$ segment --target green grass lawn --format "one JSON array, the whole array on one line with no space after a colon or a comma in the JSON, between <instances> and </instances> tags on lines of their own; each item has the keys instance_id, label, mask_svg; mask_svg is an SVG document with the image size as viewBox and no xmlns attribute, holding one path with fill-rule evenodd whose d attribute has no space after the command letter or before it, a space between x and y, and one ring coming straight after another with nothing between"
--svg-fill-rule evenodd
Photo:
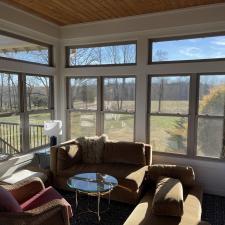
<instances>
[{"instance_id":1,"label":"green grass lawn","mask_svg":"<svg viewBox=\"0 0 225 225\"><path fill-rule=\"evenodd\" d=\"M177 127L181 117L177 116L176 117L166 116L151 116L150 121L150 143L153 147L153 150L167 152L171 152L185 154L187 146L187 117L185 117L183 124L184 128ZM129 114L118 114L104 113L104 132L108 135L110 139L132 141L134 134L134 116ZM92 136L96 135L96 112L71 112L70 116L71 138L82 136ZM168 113L187 113L188 106L186 101L163 101L161 104L161 112ZM45 138L38 129L32 128L30 131L30 147L33 148L41 145ZM43 125L45 120L50 120L50 113L45 113L43 114L29 114L29 124ZM0 117L0 122L15 123L20 124L20 117L15 115L8 117ZM133 101L123 101L123 108L131 109L133 106ZM158 108L158 102L154 101L152 103L152 111L155 112ZM107 102L107 106L114 106L118 103L112 102L113 103ZM13 136L5 133L4 140ZM18 137L20 136L20 131L17 131L13 134ZM92 103L90 107L95 107L96 103ZM3 134L3 129L1 126L0 130ZM83 106L83 103L78 103L82 106ZM15 145L13 141L11 145Z\"/></svg>"}]
</instances>

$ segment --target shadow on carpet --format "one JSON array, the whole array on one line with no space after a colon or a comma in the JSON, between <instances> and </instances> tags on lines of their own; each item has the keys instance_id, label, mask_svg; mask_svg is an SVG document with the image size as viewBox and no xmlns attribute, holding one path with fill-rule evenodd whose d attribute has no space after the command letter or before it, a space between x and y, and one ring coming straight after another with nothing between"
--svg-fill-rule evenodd
<instances>
[{"instance_id":1,"label":"shadow on carpet","mask_svg":"<svg viewBox=\"0 0 225 225\"><path fill-rule=\"evenodd\" d=\"M64 191L60 191L60 192L67 201L71 204L74 214L73 218L71 221L71 225L122 225L126 220L129 215L130 215L134 208L134 206L114 201L111 201L109 210L101 214L101 220L99 224L98 220L97 215L93 213L88 212L80 215L79 214L87 210L88 202L89 204L90 209L96 211L97 207L97 198L93 197L89 197L89 198L85 195L79 195L78 200L78 208L76 212L75 199L75 193L71 192ZM101 209L102 211L108 207L108 200L101 198ZM76 215L78 214L79 216Z\"/></svg>"},{"instance_id":2,"label":"shadow on carpet","mask_svg":"<svg viewBox=\"0 0 225 225\"><path fill-rule=\"evenodd\" d=\"M203 199L203 207L202 220L208 221L211 225L225 225L225 197L218 196L206 194L204 194Z\"/></svg>"},{"instance_id":3,"label":"shadow on carpet","mask_svg":"<svg viewBox=\"0 0 225 225\"><path fill-rule=\"evenodd\" d=\"M130 215L134 208L134 206L114 201L111 201L110 208L109 210L101 214L101 219L100 224L97 219L97 215L89 212L79 215L82 212L86 211L88 203L89 201L89 205L92 210L96 210L97 206L97 199L94 197L89 197L89 198L85 195L79 195L78 202L79 204L77 214L75 207L75 193L64 191L59 191L63 196L71 205L73 209L74 215L73 219L71 221L71 225L123 225L129 215ZM204 194L203 199L203 207L202 220L207 221L212 225L225 225L225 197L216 196L214 195ZM107 208L108 201L105 199L101 199L101 206L102 210Z\"/></svg>"}]
</instances>

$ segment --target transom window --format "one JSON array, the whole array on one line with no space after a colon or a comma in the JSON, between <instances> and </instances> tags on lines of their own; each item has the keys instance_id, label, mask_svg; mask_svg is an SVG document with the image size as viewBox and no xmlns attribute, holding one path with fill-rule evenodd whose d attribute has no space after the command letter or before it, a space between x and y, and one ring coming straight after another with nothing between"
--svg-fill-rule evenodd
<instances>
[{"instance_id":1,"label":"transom window","mask_svg":"<svg viewBox=\"0 0 225 225\"><path fill-rule=\"evenodd\" d=\"M166 39L152 40L150 42L150 52L151 52L150 56L149 61L154 63L161 62L165 62L188 61L193 61L212 60L225 59L225 47L224 49L225 41L225 35L207 35L199 37L173 38Z\"/></svg>"},{"instance_id":2,"label":"transom window","mask_svg":"<svg viewBox=\"0 0 225 225\"><path fill-rule=\"evenodd\" d=\"M29 62L47 65L52 65L52 46L47 44L38 42L30 39L18 36L14 37L16 35L9 34L5 32L0 32L5 34L0 34L0 58L2 57L3 58L16 60Z\"/></svg>"},{"instance_id":3,"label":"transom window","mask_svg":"<svg viewBox=\"0 0 225 225\"><path fill-rule=\"evenodd\" d=\"M84 46L70 47L66 47L67 56L67 65L65 65L69 67L84 66L97 66L110 65L135 64L136 62L136 42L126 42L122 43L104 44Z\"/></svg>"}]
</instances>

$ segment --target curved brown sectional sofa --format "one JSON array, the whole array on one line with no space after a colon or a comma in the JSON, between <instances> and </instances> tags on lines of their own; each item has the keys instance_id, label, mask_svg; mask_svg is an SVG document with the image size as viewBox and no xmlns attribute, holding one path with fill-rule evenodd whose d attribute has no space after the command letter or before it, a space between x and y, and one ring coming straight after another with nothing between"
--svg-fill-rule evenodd
<instances>
[{"instance_id":1,"label":"curved brown sectional sofa","mask_svg":"<svg viewBox=\"0 0 225 225\"><path fill-rule=\"evenodd\" d=\"M69 189L67 185L67 179L75 174L85 172L99 172L112 175L118 179L119 185L111 192L111 199L124 202L131 204L136 204L135 208L123 225L207 225L208 223L201 221L201 216L202 188L194 183L195 181L193 171L190 167L185 167L158 165L152 165L152 151L151 146L142 143L126 142L113 142L109 141L104 144L103 159L102 163L92 164L83 163L82 158L82 150L81 146L75 150L71 147L78 144L73 140L72 140L51 148L51 160L50 165L53 176L53 184L58 188L65 189ZM161 176L172 177L180 180L183 186L183 202L184 212L182 217L155 215L152 209L155 192L156 177L160 175Z\"/></svg>"}]
</instances>

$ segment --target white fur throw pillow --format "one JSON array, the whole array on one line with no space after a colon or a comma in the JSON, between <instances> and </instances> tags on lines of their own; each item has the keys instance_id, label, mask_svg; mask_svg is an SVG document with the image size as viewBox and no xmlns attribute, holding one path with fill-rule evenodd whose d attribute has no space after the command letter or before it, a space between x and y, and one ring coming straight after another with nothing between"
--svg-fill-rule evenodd
<instances>
[{"instance_id":1,"label":"white fur throw pillow","mask_svg":"<svg viewBox=\"0 0 225 225\"><path fill-rule=\"evenodd\" d=\"M103 134L102 136L98 137L99 136L91 137L80 137L76 139L77 141L80 145L82 149L82 159L84 163L102 163L103 161L103 156L104 144L108 139L108 137L107 136Z\"/></svg>"}]
</instances>

